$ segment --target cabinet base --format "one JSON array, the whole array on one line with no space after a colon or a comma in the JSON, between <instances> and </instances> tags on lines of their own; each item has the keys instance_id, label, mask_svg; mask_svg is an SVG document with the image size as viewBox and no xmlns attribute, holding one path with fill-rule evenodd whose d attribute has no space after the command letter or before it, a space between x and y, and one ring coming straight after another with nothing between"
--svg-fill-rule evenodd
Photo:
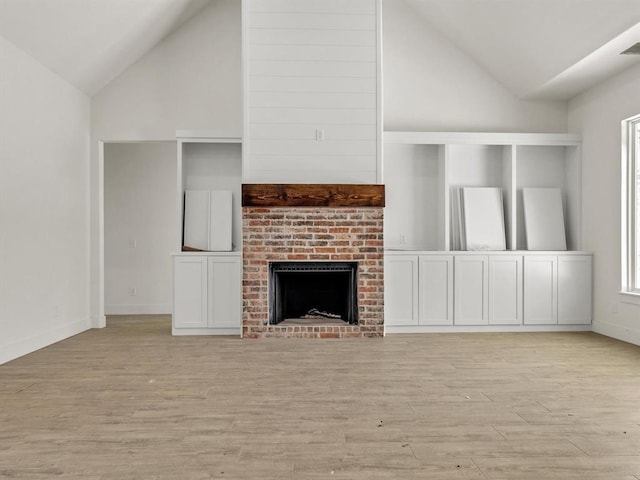
<instances>
[{"instance_id":1,"label":"cabinet base","mask_svg":"<svg viewBox=\"0 0 640 480\"><path fill-rule=\"evenodd\" d=\"M389 326L385 325L385 334L414 333L506 333L521 332L525 333L540 332L575 332L592 331L592 327L589 323L585 325L486 325L468 326L464 325L436 326L415 325L411 326Z\"/></svg>"},{"instance_id":2,"label":"cabinet base","mask_svg":"<svg viewBox=\"0 0 640 480\"><path fill-rule=\"evenodd\" d=\"M215 335L232 336L241 336L241 327L233 328L172 328L172 335L175 336Z\"/></svg>"}]
</instances>

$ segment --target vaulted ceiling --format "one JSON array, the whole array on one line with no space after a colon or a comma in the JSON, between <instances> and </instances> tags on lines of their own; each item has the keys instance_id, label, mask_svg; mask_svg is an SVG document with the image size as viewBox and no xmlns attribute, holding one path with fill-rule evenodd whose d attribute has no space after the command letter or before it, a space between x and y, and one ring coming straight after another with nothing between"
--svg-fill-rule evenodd
<instances>
[{"instance_id":1,"label":"vaulted ceiling","mask_svg":"<svg viewBox=\"0 0 640 480\"><path fill-rule=\"evenodd\" d=\"M640 56L620 55L621 52L640 40L640 0L405 0L425 21L473 59L520 98L568 99L604 79L640 62Z\"/></svg>"},{"instance_id":2,"label":"vaulted ceiling","mask_svg":"<svg viewBox=\"0 0 640 480\"><path fill-rule=\"evenodd\" d=\"M89 95L93 95L137 60L155 45L208 4L212 0L0 0L0 34L54 72Z\"/></svg>"},{"instance_id":3,"label":"vaulted ceiling","mask_svg":"<svg viewBox=\"0 0 640 480\"><path fill-rule=\"evenodd\" d=\"M640 62L640 56L619 55L621 51L640 40L640 0L381 0L390 3L404 1L422 17L426 26L435 29L475 61L520 98L568 99L604 79ZM93 95L168 35L214 0L0 0L0 34L56 73L88 94Z\"/></svg>"}]
</instances>

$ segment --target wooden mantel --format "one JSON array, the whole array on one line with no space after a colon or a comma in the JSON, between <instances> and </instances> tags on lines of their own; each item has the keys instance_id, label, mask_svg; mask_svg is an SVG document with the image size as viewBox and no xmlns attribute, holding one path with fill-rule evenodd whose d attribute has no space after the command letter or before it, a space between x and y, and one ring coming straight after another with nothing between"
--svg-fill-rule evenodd
<instances>
[{"instance_id":1,"label":"wooden mantel","mask_svg":"<svg viewBox=\"0 0 640 480\"><path fill-rule=\"evenodd\" d=\"M374 184L242 184L242 207L385 207L385 196L384 185Z\"/></svg>"}]
</instances>

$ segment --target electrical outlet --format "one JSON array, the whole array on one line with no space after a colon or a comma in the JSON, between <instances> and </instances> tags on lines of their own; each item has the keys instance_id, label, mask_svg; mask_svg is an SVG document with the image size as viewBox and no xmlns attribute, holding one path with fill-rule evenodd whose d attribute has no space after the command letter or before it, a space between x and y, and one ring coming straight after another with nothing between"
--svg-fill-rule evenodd
<instances>
[{"instance_id":1,"label":"electrical outlet","mask_svg":"<svg viewBox=\"0 0 640 480\"><path fill-rule=\"evenodd\" d=\"M617 314L618 312L618 304L617 302L613 302L612 304L611 311L612 314Z\"/></svg>"},{"instance_id":2,"label":"electrical outlet","mask_svg":"<svg viewBox=\"0 0 640 480\"><path fill-rule=\"evenodd\" d=\"M404 234L400 234L400 244L406 244L407 242L406 235Z\"/></svg>"},{"instance_id":3,"label":"electrical outlet","mask_svg":"<svg viewBox=\"0 0 640 480\"><path fill-rule=\"evenodd\" d=\"M133 239L132 238L129 242L129 244L130 248L134 249L137 248L137 240Z\"/></svg>"},{"instance_id":4,"label":"electrical outlet","mask_svg":"<svg viewBox=\"0 0 640 480\"><path fill-rule=\"evenodd\" d=\"M129 290L129 296L136 296L137 292L136 288L135 287L131 287Z\"/></svg>"}]
</instances>

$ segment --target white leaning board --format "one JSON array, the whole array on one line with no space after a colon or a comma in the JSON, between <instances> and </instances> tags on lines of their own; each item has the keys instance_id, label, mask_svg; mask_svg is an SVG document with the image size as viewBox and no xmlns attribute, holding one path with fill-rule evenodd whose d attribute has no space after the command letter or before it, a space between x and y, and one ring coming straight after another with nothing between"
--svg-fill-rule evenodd
<instances>
[{"instance_id":1,"label":"white leaning board","mask_svg":"<svg viewBox=\"0 0 640 480\"><path fill-rule=\"evenodd\" d=\"M463 233L466 250L506 250L503 203L501 188L487 187L464 187L462 191L462 196L464 223L464 229Z\"/></svg>"},{"instance_id":2,"label":"white leaning board","mask_svg":"<svg viewBox=\"0 0 640 480\"><path fill-rule=\"evenodd\" d=\"M196 249L210 251L232 251L232 192L225 190L214 191L202 190L185 190L184 238L183 245Z\"/></svg>"},{"instance_id":3,"label":"white leaning board","mask_svg":"<svg viewBox=\"0 0 640 480\"><path fill-rule=\"evenodd\" d=\"M528 250L539 250L543 251L566 250L566 242L564 221L561 192L559 188L522 188L526 242Z\"/></svg>"}]
</instances>

